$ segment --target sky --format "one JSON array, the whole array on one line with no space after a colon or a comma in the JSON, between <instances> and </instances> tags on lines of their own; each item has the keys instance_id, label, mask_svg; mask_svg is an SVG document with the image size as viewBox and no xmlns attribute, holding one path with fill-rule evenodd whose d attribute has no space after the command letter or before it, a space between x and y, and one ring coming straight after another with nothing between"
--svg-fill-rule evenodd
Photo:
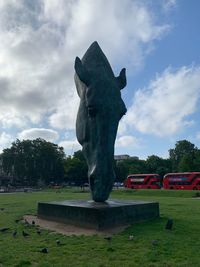
<instances>
[{"instance_id":1,"label":"sky","mask_svg":"<svg viewBox=\"0 0 200 267\"><path fill-rule=\"evenodd\" d=\"M186 139L200 148L200 55L199 51L200 37L200 1L194 0L102 0L0 0L0 139L0 151L8 147L17 139L34 139L39 137L64 147L66 154L71 155L81 148L76 139L75 130L75 124L79 101L74 82L74 61L76 56L82 57L92 42L97 41L107 57L117 77L124 66L127 72L127 85L122 91L122 96L127 108L127 113L120 122L115 147L115 155L126 154L144 159L151 155L157 155L164 158L169 157L168 150L174 148L176 141Z\"/></svg>"}]
</instances>

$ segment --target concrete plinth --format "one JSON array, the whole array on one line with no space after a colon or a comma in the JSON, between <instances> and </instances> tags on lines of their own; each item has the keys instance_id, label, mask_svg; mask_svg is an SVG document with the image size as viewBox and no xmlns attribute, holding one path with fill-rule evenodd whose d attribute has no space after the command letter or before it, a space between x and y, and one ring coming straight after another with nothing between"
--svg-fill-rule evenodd
<instances>
[{"instance_id":1,"label":"concrete plinth","mask_svg":"<svg viewBox=\"0 0 200 267\"><path fill-rule=\"evenodd\" d=\"M89 228L99 230L108 229L114 227L131 224L138 221L147 220L159 217L159 204L156 202L130 201L109 200L103 203L97 203L93 201L81 201L77 200L75 201L66 201L38 203L38 217L44 219L80 226L84 228Z\"/></svg>"}]
</instances>

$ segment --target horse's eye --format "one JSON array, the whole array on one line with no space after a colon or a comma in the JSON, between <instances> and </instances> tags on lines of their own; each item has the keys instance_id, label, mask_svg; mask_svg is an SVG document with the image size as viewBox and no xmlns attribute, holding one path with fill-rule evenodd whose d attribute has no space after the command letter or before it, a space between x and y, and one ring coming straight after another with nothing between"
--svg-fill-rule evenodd
<instances>
[{"instance_id":1,"label":"horse's eye","mask_svg":"<svg viewBox=\"0 0 200 267\"><path fill-rule=\"evenodd\" d=\"M88 106L88 116L91 117L95 117L97 113L97 109L94 107Z\"/></svg>"}]
</instances>

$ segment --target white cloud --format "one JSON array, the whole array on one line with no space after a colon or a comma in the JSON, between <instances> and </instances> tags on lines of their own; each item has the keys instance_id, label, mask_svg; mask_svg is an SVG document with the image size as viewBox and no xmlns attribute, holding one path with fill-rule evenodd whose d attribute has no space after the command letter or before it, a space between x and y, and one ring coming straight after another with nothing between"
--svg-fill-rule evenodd
<instances>
[{"instance_id":1,"label":"white cloud","mask_svg":"<svg viewBox=\"0 0 200 267\"><path fill-rule=\"evenodd\" d=\"M35 124L42 123L44 118L48 118L51 126L57 128L73 129L78 103L78 96L74 93L73 70L74 59L77 55L81 57L90 44L95 40L99 42L112 64L118 64L116 69L129 65L136 70L140 68L153 42L161 37L169 29L169 25L160 25L155 22L153 13L146 7L145 2L128 0L123 1L119 0L71 0L65 1L47 0L22 1L14 0L0 1L0 91L1 95L0 102L0 127L12 127L27 128L31 123Z\"/></svg>"},{"instance_id":2,"label":"white cloud","mask_svg":"<svg viewBox=\"0 0 200 267\"><path fill-rule=\"evenodd\" d=\"M125 116L123 116L121 120L119 122L117 134L120 136L126 134L127 130L127 125L125 121Z\"/></svg>"},{"instance_id":3,"label":"white cloud","mask_svg":"<svg viewBox=\"0 0 200 267\"><path fill-rule=\"evenodd\" d=\"M81 149L81 145L79 144L77 140L64 140L60 142L59 143L58 145L64 148L66 154L69 155L73 155L75 151L79 150Z\"/></svg>"},{"instance_id":4,"label":"white cloud","mask_svg":"<svg viewBox=\"0 0 200 267\"><path fill-rule=\"evenodd\" d=\"M115 146L119 148L119 147L123 148L121 147L126 148L134 148L139 146L139 141L136 137L128 135L124 136L122 136L116 139L116 143Z\"/></svg>"},{"instance_id":5,"label":"white cloud","mask_svg":"<svg viewBox=\"0 0 200 267\"><path fill-rule=\"evenodd\" d=\"M38 128L33 128L25 130L18 134L18 138L22 140L30 139L31 140L38 138L40 138L45 139L45 140L50 142L54 142L59 138L59 134L55 131L50 129Z\"/></svg>"},{"instance_id":6,"label":"white cloud","mask_svg":"<svg viewBox=\"0 0 200 267\"><path fill-rule=\"evenodd\" d=\"M134 97L132 106L129 109L127 115L124 120L127 125L135 127L139 131L143 133L150 133L161 136L171 135L194 123L187 117L197 111L197 104L200 97L200 67L185 67L185 66L175 71L169 68L164 71L161 75L157 75L156 79L150 82L149 87L137 91Z\"/></svg>"},{"instance_id":7,"label":"white cloud","mask_svg":"<svg viewBox=\"0 0 200 267\"><path fill-rule=\"evenodd\" d=\"M74 8L72 15L71 23L67 33L70 38L68 44L71 49L83 52L87 48L89 44L95 40L99 41L103 49L114 64L114 62L124 65L131 64L132 66L137 67L141 65L144 56L148 48L143 46L158 38L169 29L169 25L156 25L154 21L153 16L150 11L145 5L138 1L125 0L123 3L119 0L112 0L108 1L104 0L85 0L83 1L78 1ZM109 37L113 35L114 32L114 41Z\"/></svg>"},{"instance_id":8,"label":"white cloud","mask_svg":"<svg viewBox=\"0 0 200 267\"><path fill-rule=\"evenodd\" d=\"M14 127L21 128L25 127L28 122L27 119L23 118L19 112L15 112L14 110L8 110L4 109L4 113L3 111L0 115L0 122L2 126L2 128L7 129L5 128L10 128L14 126Z\"/></svg>"},{"instance_id":9,"label":"white cloud","mask_svg":"<svg viewBox=\"0 0 200 267\"><path fill-rule=\"evenodd\" d=\"M11 135L6 133L7 132L2 132L0 135L0 152L2 152L2 150L9 147L13 141L14 141L12 136Z\"/></svg>"},{"instance_id":10,"label":"white cloud","mask_svg":"<svg viewBox=\"0 0 200 267\"><path fill-rule=\"evenodd\" d=\"M55 112L49 118L49 124L53 127L59 129L74 129L75 127L76 119L76 115L78 111L78 105L79 101L78 97L77 97L73 95L68 101L67 104L65 100L60 105ZM75 92L75 87L74 90Z\"/></svg>"}]
</instances>

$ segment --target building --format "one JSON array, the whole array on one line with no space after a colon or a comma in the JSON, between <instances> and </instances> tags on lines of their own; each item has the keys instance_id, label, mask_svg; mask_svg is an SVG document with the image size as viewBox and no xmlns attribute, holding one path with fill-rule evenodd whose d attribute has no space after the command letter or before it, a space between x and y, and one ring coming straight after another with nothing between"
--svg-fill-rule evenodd
<instances>
[{"instance_id":1,"label":"building","mask_svg":"<svg viewBox=\"0 0 200 267\"><path fill-rule=\"evenodd\" d=\"M130 158L130 156L126 154L122 155L115 155L114 158L116 161L120 161L125 160Z\"/></svg>"},{"instance_id":2,"label":"building","mask_svg":"<svg viewBox=\"0 0 200 267\"><path fill-rule=\"evenodd\" d=\"M114 159L118 162L129 159L134 159L138 160L140 159L136 156L130 156L126 154L122 154L124 155L116 155L115 154Z\"/></svg>"}]
</instances>

